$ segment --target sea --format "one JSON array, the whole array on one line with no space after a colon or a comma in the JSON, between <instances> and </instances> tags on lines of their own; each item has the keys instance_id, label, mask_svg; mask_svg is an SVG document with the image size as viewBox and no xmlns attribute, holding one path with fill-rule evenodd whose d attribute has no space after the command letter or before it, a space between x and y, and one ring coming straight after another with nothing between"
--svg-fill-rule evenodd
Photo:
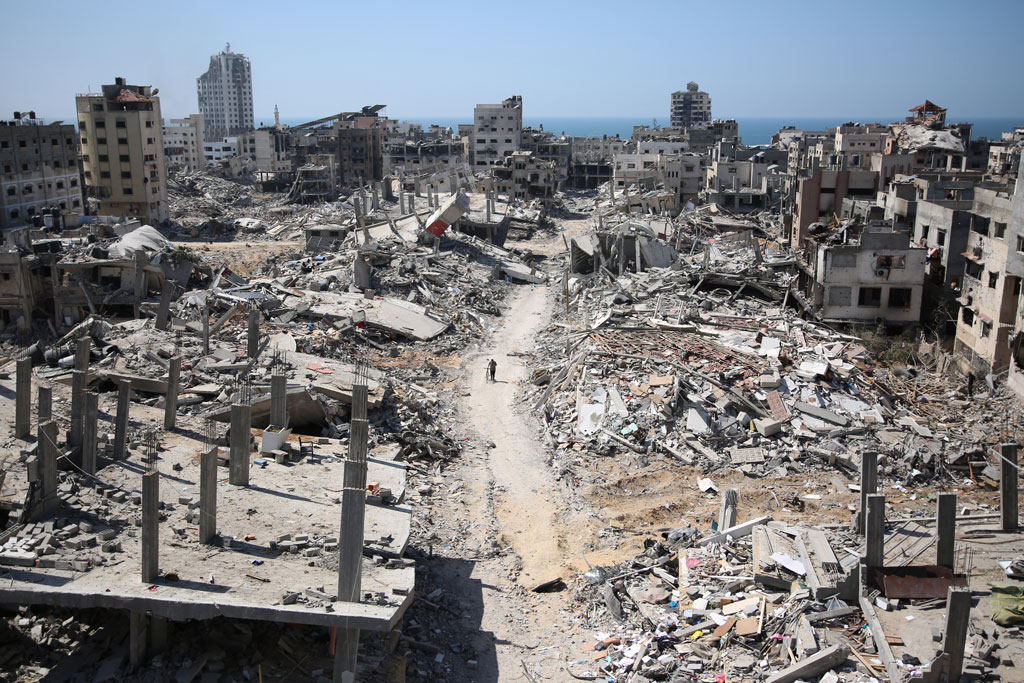
<instances>
[{"instance_id":1,"label":"sea","mask_svg":"<svg viewBox=\"0 0 1024 683\"><path fill-rule=\"evenodd\" d=\"M635 125L668 125L667 117L592 117L540 116L536 117L524 117L524 125L566 135L592 137L606 135L629 139ZM831 117L737 117L740 137L745 145L769 145L772 135L785 126L808 130L823 130L851 121L863 123L886 123L903 120L903 114L882 116ZM1024 125L1024 114L1019 117L961 118L973 123L972 138L983 137L999 140L1003 131L1012 131L1014 127ZM401 118L397 120L421 124L425 128L434 123L457 130L459 123L471 123L472 117L452 117L438 116ZM297 125L320 117L300 118L282 118L281 122L288 125ZM274 120L271 116L257 121L269 124Z\"/></svg>"}]
</instances>

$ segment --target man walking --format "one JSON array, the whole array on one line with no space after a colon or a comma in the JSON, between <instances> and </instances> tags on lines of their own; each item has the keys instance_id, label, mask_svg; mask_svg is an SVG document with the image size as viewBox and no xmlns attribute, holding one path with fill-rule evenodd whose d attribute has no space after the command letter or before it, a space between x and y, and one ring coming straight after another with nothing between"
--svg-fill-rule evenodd
<instances>
[{"instance_id":1,"label":"man walking","mask_svg":"<svg viewBox=\"0 0 1024 683\"><path fill-rule=\"evenodd\" d=\"M493 383L495 382L496 366L496 362L493 358L489 360L487 367L488 381Z\"/></svg>"}]
</instances>

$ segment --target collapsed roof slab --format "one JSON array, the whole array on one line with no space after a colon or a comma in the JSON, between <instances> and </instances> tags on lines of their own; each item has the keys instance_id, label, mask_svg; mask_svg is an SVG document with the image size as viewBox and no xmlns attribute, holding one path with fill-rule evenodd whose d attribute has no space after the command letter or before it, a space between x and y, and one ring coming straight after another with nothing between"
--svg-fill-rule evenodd
<instances>
[{"instance_id":1,"label":"collapsed roof slab","mask_svg":"<svg viewBox=\"0 0 1024 683\"><path fill-rule=\"evenodd\" d=\"M448 323L440 321L427 315L424 307L399 299L388 298L366 299L363 295L335 292L309 293L316 301L307 312L308 315L319 316L329 319L350 319L360 313L365 316L365 324L370 327L382 330L417 341L426 341L437 337L448 329Z\"/></svg>"}]
</instances>

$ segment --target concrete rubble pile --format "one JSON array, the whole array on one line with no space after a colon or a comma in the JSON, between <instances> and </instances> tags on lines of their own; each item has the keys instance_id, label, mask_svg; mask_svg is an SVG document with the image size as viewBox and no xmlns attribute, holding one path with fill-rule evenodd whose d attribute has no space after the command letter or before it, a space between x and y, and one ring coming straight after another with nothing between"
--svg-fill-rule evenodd
<instances>
[{"instance_id":1,"label":"concrete rubble pile","mask_svg":"<svg viewBox=\"0 0 1024 683\"><path fill-rule=\"evenodd\" d=\"M722 235L676 258L670 245L632 224L574 239L572 263L584 272L567 276L569 320L547 330L536 359L534 407L541 410L562 469L568 469L589 452L631 455L641 466L656 452L708 472L735 468L751 476L779 476L823 468L855 475L863 452L879 452L881 472L907 486L936 478L969 477L984 468L983 445L973 446L984 431L956 420L956 412L972 406L983 421L984 413L949 386L909 367L878 367L859 338L799 318L786 306L789 255L763 249L751 231ZM989 427L986 441L997 444L999 435Z\"/></svg>"},{"instance_id":2,"label":"concrete rubble pile","mask_svg":"<svg viewBox=\"0 0 1024 683\"><path fill-rule=\"evenodd\" d=\"M760 557L752 537L701 537L695 528L683 527L664 534L662 540L645 540L645 551L630 562L611 567L593 567L577 581L575 598L583 617L582 628L594 634L570 669L574 677L596 676L613 682L640 678L658 681L704 680L839 681L834 669L848 682L876 680L883 667L877 656L872 636L856 605L856 584L850 581L858 561L849 555L824 567L819 557L806 567L791 545L788 554L779 550L770 557ZM760 532L789 540L820 531L761 520ZM807 587L809 572L817 584ZM842 546L834 540L829 548Z\"/></svg>"}]
</instances>

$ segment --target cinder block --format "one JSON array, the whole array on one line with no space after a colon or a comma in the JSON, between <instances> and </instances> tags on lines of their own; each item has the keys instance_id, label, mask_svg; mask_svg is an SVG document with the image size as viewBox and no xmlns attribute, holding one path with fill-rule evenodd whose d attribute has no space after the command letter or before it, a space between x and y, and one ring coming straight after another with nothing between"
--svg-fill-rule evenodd
<instances>
[{"instance_id":1,"label":"cinder block","mask_svg":"<svg viewBox=\"0 0 1024 683\"><path fill-rule=\"evenodd\" d=\"M755 429L763 436L768 437L778 433L782 431L783 421L772 420L763 418L759 418L754 420Z\"/></svg>"}]
</instances>

